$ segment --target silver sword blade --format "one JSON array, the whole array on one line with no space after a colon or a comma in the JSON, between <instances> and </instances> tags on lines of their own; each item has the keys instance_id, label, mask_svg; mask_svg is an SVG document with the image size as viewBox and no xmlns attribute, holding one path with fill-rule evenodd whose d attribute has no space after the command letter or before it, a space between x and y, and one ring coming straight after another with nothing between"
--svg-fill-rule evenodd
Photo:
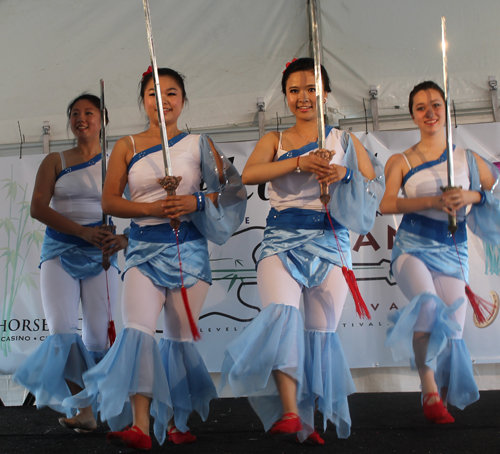
<instances>
[{"instance_id":1,"label":"silver sword blade","mask_svg":"<svg viewBox=\"0 0 500 454\"><path fill-rule=\"evenodd\" d=\"M145 15L149 50L153 75L155 93L157 108L158 118L161 134L163 158L166 176L173 176L173 172L172 167L169 150L167 133L166 128L163 109L163 105L159 81L158 70L155 53L154 46L149 4L148 0L143 0L143 4Z\"/></svg>"},{"instance_id":2,"label":"silver sword blade","mask_svg":"<svg viewBox=\"0 0 500 454\"><path fill-rule=\"evenodd\" d=\"M454 187L454 176L453 155L452 134L451 121L449 97L449 83L447 65L447 56L446 24L445 17L441 16L442 42L442 49L443 71L446 117L446 131L447 153L447 188L450 189ZM455 233L457 229L457 225L456 216L450 215L448 217L448 228L451 233Z\"/></svg>"},{"instance_id":3,"label":"silver sword blade","mask_svg":"<svg viewBox=\"0 0 500 454\"><path fill-rule=\"evenodd\" d=\"M323 93L323 85L321 67L321 63L320 34L318 20L318 9L316 0L309 0L309 12L311 24L314 65L315 81L317 108L318 141L319 149L325 149L325 123L324 116Z\"/></svg>"},{"instance_id":4,"label":"silver sword blade","mask_svg":"<svg viewBox=\"0 0 500 454\"><path fill-rule=\"evenodd\" d=\"M107 144L106 143L106 126L107 120L105 104L104 87L104 80L100 78L100 100L101 122L101 151L102 183L102 187L103 189L107 170L106 167L107 163L106 148ZM102 220L103 224L107 224L107 216L103 211L102 216Z\"/></svg>"}]
</instances>

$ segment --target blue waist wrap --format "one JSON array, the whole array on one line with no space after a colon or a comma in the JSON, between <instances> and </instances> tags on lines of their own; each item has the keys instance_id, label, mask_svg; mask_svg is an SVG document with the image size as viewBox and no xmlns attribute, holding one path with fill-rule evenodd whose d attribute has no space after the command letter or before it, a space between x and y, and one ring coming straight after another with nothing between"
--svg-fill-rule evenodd
<instances>
[{"instance_id":1,"label":"blue waist wrap","mask_svg":"<svg viewBox=\"0 0 500 454\"><path fill-rule=\"evenodd\" d=\"M129 237L134 240L152 243L159 243L163 244L168 243L176 243L176 239L175 230L167 223L157 225L145 226L141 226L131 221L130 235ZM203 238L203 236L192 222L181 222L177 232L179 243L183 243Z\"/></svg>"},{"instance_id":2,"label":"blue waist wrap","mask_svg":"<svg viewBox=\"0 0 500 454\"><path fill-rule=\"evenodd\" d=\"M418 235L422 237L431 239L446 245L450 246L454 245L454 240L452 235L448 229L448 223L445 221L440 221L421 215L414 213L409 213L404 215L400 224L399 229ZM457 244L467 242L467 236L466 221L457 222L457 230L455 233L455 240Z\"/></svg>"},{"instance_id":3,"label":"blue waist wrap","mask_svg":"<svg viewBox=\"0 0 500 454\"><path fill-rule=\"evenodd\" d=\"M64 243L68 244L72 244L81 247L90 246L94 247L92 244L81 238L70 234L62 233L47 226L46 228L45 235L54 240ZM102 225L102 220L97 222L85 225L85 227L96 227Z\"/></svg>"},{"instance_id":4,"label":"blue waist wrap","mask_svg":"<svg viewBox=\"0 0 500 454\"><path fill-rule=\"evenodd\" d=\"M329 221L327 214L324 212L320 212L313 210L294 208L289 208L281 211L271 208L266 221L267 227L290 228L296 229L319 230L332 230L332 226ZM331 219L335 232L345 228L332 217Z\"/></svg>"}]
</instances>

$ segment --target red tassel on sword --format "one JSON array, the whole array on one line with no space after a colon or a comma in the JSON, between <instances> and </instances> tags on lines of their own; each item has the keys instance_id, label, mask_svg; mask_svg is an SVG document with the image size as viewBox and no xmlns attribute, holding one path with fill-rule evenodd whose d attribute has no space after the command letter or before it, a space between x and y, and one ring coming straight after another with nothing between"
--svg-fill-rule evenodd
<instances>
[{"instance_id":1,"label":"red tassel on sword","mask_svg":"<svg viewBox=\"0 0 500 454\"><path fill-rule=\"evenodd\" d=\"M341 246L336 234L331 217L329 213L327 203L324 204L326 211L326 213L336 240L338 249L342 264L342 273L344 277L349 289L351 293L355 304L356 312L361 319L366 319L371 320L371 316L367 307L367 306L362 297L353 271L346 266Z\"/></svg>"},{"instance_id":2,"label":"red tassel on sword","mask_svg":"<svg viewBox=\"0 0 500 454\"><path fill-rule=\"evenodd\" d=\"M466 284L465 289L466 294L472 307L474 314L479 324L483 324L494 315L495 306L474 293L468 284Z\"/></svg>"},{"instance_id":3,"label":"red tassel on sword","mask_svg":"<svg viewBox=\"0 0 500 454\"><path fill-rule=\"evenodd\" d=\"M108 330L107 330L109 342L109 347L111 348L114 343L116 339L116 331L114 321L112 318L111 310L111 306L109 292L108 278L107 274L107 270L105 270L106 284L107 292L108 314L109 323L108 324Z\"/></svg>"},{"instance_id":4,"label":"red tassel on sword","mask_svg":"<svg viewBox=\"0 0 500 454\"><path fill-rule=\"evenodd\" d=\"M194 341L200 340L201 338L196 324L192 315L188 299L187 291L185 287L183 285L181 288L181 292L188 319Z\"/></svg>"},{"instance_id":5,"label":"red tassel on sword","mask_svg":"<svg viewBox=\"0 0 500 454\"><path fill-rule=\"evenodd\" d=\"M359 318L371 320L371 316L367 307L367 306L362 297L354 274L352 270L347 268L344 264L342 267L342 272L347 283L355 304L356 311L359 317Z\"/></svg>"},{"instance_id":6,"label":"red tassel on sword","mask_svg":"<svg viewBox=\"0 0 500 454\"><path fill-rule=\"evenodd\" d=\"M110 348L113 345L116 339L116 331L115 327L114 320L110 320L108 326L108 336L110 344Z\"/></svg>"},{"instance_id":7,"label":"red tassel on sword","mask_svg":"<svg viewBox=\"0 0 500 454\"><path fill-rule=\"evenodd\" d=\"M178 225L177 228L174 228L176 239L180 270L181 284L181 293L188 320L193 338L194 341L197 341L201 339L196 323L194 320L190 307L186 288L184 286L183 278L182 265L180 253L180 249L178 235ZM178 220L172 220L173 222ZM173 224L176 225L176 223Z\"/></svg>"}]
</instances>

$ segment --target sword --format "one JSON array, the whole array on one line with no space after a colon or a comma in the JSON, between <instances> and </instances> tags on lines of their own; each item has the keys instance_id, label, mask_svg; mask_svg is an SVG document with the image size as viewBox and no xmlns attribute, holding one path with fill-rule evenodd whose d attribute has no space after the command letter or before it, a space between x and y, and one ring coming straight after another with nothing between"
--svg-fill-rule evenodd
<instances>
[{"instance_id":1,"label":"sword","mask_svg":"<svg viewBox=\"0 0 500 454\"><path fill-rule=\"evenodd\" d=\"M106 131L107 116L106 113L104 93L104 81L102 78L100 81L100 100L101 122L101 158L102 180L102 188L103 190L106 174L106 167L107 159L106 152L107 148ZM108 225L107 216L103 210L102 217L102 224L99 229L101 229L112 232L112 234L115 230L115 226ZM103 269L107 271L110 267L110 262L109 257L105 256L103 252L102 261L102 265Z\"/></svg>"},{"instance_id":2,"label":"sword","mask_svg":"<svg viewBox=\"0 0 500 454\"><path fill-rule=\"evenodd\" d=\"M100 78L100 100L101 122L101 161L102 167L102 187L103 189L106 175L106 119L107 121L105 105L104 88L104 80ZM103 225L107 225L107 216L103 211L102 216L102 221Z\"/></svg>"},{"instance_id":3,"label":"sword","mask_svg":"<svg viewBox=\"0 0 500 454\"><path fill-rule=\"evenodd\" d=\"M309 0L308 4L309 8L310 25L312 37L312 42L314 62L315 83L316 95L317 118L318 136L318 146L319 150L325 149L325 124L323 98L323 85L321 67L320 33L318 19L318 6L316 0ZM330 200L327 183L321 183L320 188L320 199L323 205L327 205ZM332 153L319 152L318 155L329 161L331 161Z\"/></svg>"},{"instance_id":4,"label":"sword","mask_svg":"<svg viewBox=\"0 0 500 454\"><path fill-rule=\"evenodd\" d=\"M182 177L174 177L169 150L168 139L165 122L158 72L153 39L151 20L148 0L143 0L147 32L148 44L150 55L154 85L157 108L158 118L160 128L162 144L162 152L165 170L165 177L157 181L166 190L168 195L174 195ZM176 231L180 225L179 219L171 219L170 224Z\"/></svg>"},{"instance_id":5,"label":"sword","mask_svg":"<svg viewBox=\"0 0 500 454\"><path fill-rule=\"evenodd\" d=\"M454 188L453 148L452 141L452 133L450 109L449 98L449 84L447 67L446 40L446 28L445 17L441 16L442 42L443 75L444 81L445 104L446 114L446 130L447 152L447 187L441 187L442 191L446 191ZM453 234L457 231L457 225L456 216L450 214L448 217L448 230Z\"/></svg>"},{"instance_id":6,"label":"sword","mask_svg":"<svg viewBox=\"0 0 500 454\"><path fill-rule=\"evenodd\" d=\"M143 4L145 15L148 43L149 50L153 75L155 94L157 107L158 119L161 133L163 158L166 176L173 176L173 172L172 167L169 150L167 133L165 123L162 100L159 81L158 70L155 53L154 46L150 13L148 0L143 0Z\"/></svg>"}]
</instances>

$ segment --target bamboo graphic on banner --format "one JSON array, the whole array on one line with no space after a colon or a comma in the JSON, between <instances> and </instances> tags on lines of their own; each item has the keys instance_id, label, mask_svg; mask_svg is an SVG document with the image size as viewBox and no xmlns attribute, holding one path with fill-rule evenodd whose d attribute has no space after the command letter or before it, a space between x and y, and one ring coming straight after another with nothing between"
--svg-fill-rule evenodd
<instances>
[{"instance_id":1,"label":"bamboo graphic on banner","mask_svg":"<svg viewBox=\"0 0 500 454\"><path fill-rule=\"evenodd\" d=\"M30 229L27 221L31 220L31 226L35 226L35 222L30 216L30 202L26 200L28 185L22 186L13 179L13 166L11 166L11 178L0 180L3 184L1 191L7 193L5 199L9 206L9 213L8 217L0 219L0 228L6 232L7 239L6 246L0 248L0 259L5 259L4 272L4 281L5 285L0 332L0 348L4 356L8 356L11 350L10 341L10 325L12 309L18 293L21 287L38 289L36 283L30 273L25 271L25 266L30 249L34 245L39 249L44 237L38 229ZM22 199L17 203L18 194L22 194Z\"/></svg>"}]
</instances>

